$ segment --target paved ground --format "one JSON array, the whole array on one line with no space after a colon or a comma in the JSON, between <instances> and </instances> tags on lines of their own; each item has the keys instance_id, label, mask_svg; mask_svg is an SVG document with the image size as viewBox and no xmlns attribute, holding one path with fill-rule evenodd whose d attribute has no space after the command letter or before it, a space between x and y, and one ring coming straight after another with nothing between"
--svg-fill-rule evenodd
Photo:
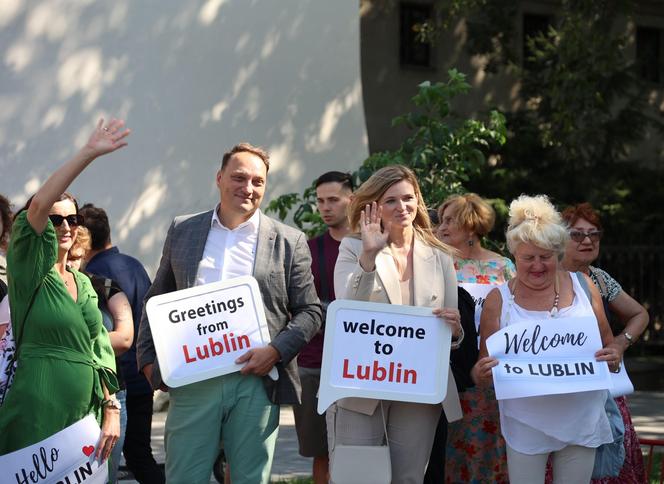
<instances>
[{"instance_id":1,"label":"paved ground","mask_svg":"<svg viewBox=\"0 0 664 484\"><path fill-rule=\"evenodd\" d=\"M283 407L281 411L280 429L272 473L273 480L277 481L294 477L311 476L311 460L300 457L297 451L297 443L291 407ZM633 422L640 437L664 439L664 392L636 392L628 397L628 402L631 410ZM163 435L166 413L161 412L154 415L152 441L154 454L158 462L164 462ZM137 482L130 480L122 480L123 484L127 484ZM211 483L217 482L212 478Z\"/></svg>"}]
</instances>

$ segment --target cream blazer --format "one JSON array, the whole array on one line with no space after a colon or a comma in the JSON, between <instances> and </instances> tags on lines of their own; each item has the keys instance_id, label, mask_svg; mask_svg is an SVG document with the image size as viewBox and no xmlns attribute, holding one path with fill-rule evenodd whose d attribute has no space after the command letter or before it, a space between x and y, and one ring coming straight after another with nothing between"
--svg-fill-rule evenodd
<instances>
[{"instance_id":1,"label":"cream blazer","mask_svg":"<svg viewBox=\"0 0 664 484\"><path fill-rule=\"evenodd\" d=\"M334 275L334 285L336 298L395 304L401 304L401 291L397 269L389 249L385 248L377 255L374 272L365 272L359 264L359 258L362 248L362 240L353 236L344 237L340 245ZM413 298L415 306L458 308L457 278L452 257L440 250L430 246L415 237L413 251ZM448 379L448 386L446 398L442 403L447 418L450 422L462 418L462 413L454 378L450 369ZM338 400L337 406L372 416L380 400L350 397Z\"/></svg>"}]
</instances>

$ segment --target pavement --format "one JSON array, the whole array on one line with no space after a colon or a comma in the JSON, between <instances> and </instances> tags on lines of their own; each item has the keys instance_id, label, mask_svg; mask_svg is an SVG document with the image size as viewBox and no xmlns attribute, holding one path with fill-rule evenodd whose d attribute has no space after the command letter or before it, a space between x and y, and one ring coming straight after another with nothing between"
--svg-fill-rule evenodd
<instances>
[{"instance_id":1,"label":"pavement","mask_svg":"<svg viewBox=\"0 0 664 484\"><path fill-rule=\"evenodd\" d=\"M291 406L285 406L281 408L280 421L280 427L272 471L272 480L277 482L291 479L311 476L311 459L304 458L299 455L292 410ZM632 416L632 420L639 436L643 438L658 439L664 439L664 392L638 391L627 397ZM152 436L152 446L154 455L158 463L163 463L165 459L163 440L166 412L158 412L153 415ZM136 483L137 481L129 479L122 479L122 484ZM218 482L212 477L210 483Z\"/></svg>"}]
</instances>

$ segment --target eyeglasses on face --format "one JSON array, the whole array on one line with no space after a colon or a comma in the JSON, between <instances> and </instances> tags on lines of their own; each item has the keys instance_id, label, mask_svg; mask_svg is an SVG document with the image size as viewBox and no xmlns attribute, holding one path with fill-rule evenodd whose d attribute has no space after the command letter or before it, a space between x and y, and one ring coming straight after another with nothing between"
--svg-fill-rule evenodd
<instances>
[{"instance_id":1,"label":"eyeglasses on face","mask_svg":"<svg viewBox=\"0 0 664 484\"><path fill-rule=\"evenodd\" d=\"M586 232L578 230L571 230L569 233L571 239L578 243L582 243L587 236L593 243L597 242L602 239L603 232L600 230L595 230Z\"/></svg>"},{"instance_id":2,"label":"eyeglasses on face","mask_svg":"<svg viewBox=\"0 0 664 484\"><path fill-rule=\"evenodd\" d=\"M65 216L60 215L56 214L52 214L48 216L54 226L58 227L62 225L62 224L65 219L70 227L75 226L79 226L83 224L84 220L82 215L78 214L72 214Z\"/></svg>"}]
</instances>

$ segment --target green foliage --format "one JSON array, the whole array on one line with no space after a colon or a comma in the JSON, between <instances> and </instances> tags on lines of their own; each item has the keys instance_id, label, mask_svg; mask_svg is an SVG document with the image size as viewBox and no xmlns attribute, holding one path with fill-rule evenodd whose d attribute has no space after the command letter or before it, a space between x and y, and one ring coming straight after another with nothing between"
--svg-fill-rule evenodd
<instances>
[{"instance_id":1,"label":"green foliage","mask_svg":"<svg viewBox=\"0 0 664 484\"><path fill-rule=\"evenodd\" d=\"M497 164L469 181L467 188L487 196L510 200L522 193L547 193L561 208L568 204L589 201L603 213L608 242L626 243L625 234L633 234L633 239L652 240L658 236L646 226L662 226L664 214L651 209L664 203L661 191L651 189L664 179L662 168L649 168L631 155L643 140L656 133L661 134L664 125L648 98L652 89L639 78L627 50L628 38L618 28L626 18L631 19L635 2L624 0L563 0L553 24L549 29L527 40L530 57L521 65L511 58L504 58L506 68L520 77L522 108L507 115L508 141L501 149ZM655 152L645 155L652 159L659 159ZM476 32L492 32L489 26Z\"/></svg>"},{"instance_id":2,"label":"green foliage","mask_svg":"<svg viewBox=\"0 0 664 484\"><path fill-rule=\"evenodd\" d=\"M449 194L464 192L463 186L472 176L476 176L486 164L486 154L505 143L507 135L504 116L497 111L492 111L486 123L471 119L458 119L453 113L451 104L454 99L469 92L470 86L461 72L451 68L447 81L433 84L426 82L419 85L417 94L412 98L416 110L393 119L393 125L406 125L412 133L397 150L372 154L352 175L357 187L381 167L393 164L402 164L411 168L417 176L427 206L437 207ZM320 233L325 227L315 209L315 189L311 185L302 196L294 193L281 196L271 202L265 211L276 213L282 221L294 207L293 222L309 236Z\"/></svg>"}]
</instances>

